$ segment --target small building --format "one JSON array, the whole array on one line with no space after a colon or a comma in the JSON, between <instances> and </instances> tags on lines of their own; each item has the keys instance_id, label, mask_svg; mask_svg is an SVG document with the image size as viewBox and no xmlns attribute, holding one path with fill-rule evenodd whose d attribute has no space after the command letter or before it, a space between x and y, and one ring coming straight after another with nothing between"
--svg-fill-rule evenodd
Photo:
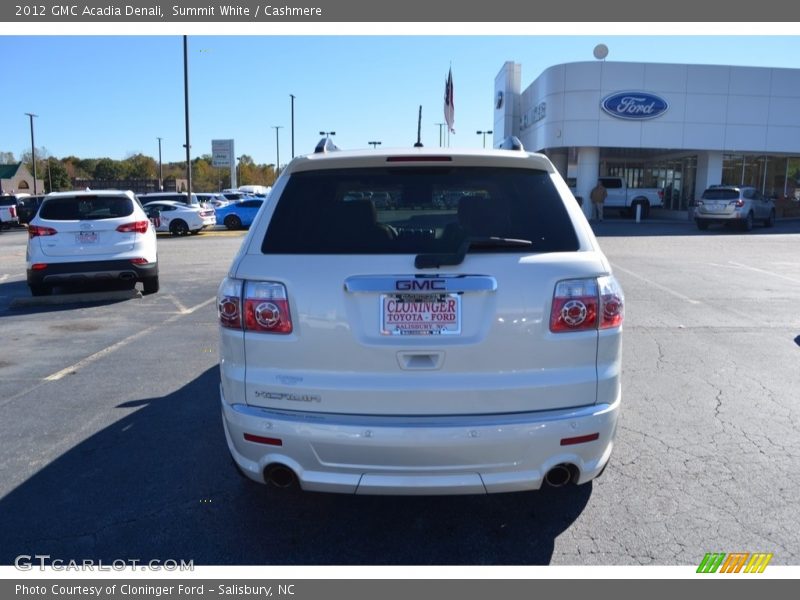
<instances>
[{"instance_id":1,"label":"small building","mask_svg":"<svg viewBox=\"0 0 800 600\"><path fill-rule=\"evenodd\" d=\"M0 194L18 194L23 193L28 194L41 193L45 193L44 181L40 179L36 179L36 185L34 185L34 178L25 166L21 163L16 163L0 165Z\"/></svg>"},{"instance_id":2,"label":"small building","mask_svg":"<svg viewBox=\"0 0 800 600\"><path fill-rule=\"evenodd\" d=\"M800 161L800 69L594 61L552 65L523 90L521 84L521 65L507 61L495 79L494 145L511 135L517 136L528 151L542 152L549 156L564 178L574 184L576 196L588 197L599 176L622 176L630 187L664 189L664 207L683 211L711 184L753 185L775 199L794 198Z\"/></svg>"}]
</instances>

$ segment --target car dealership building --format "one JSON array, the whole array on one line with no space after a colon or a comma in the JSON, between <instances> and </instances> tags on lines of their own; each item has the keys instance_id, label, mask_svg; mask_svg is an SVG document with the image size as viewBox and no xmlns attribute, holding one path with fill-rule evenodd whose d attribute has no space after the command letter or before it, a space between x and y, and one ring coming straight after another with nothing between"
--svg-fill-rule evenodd
<instances>
[{"instance_id":1,"label":"car dealership building","mask_svg":"<svg viewBox=\"0 0 800 600\"><path fill-rule=\"evenodd\" d=\"M796 172L800 162L800 69L591 61L556 65L546 69L524 92L521 87L521 65L507 61L495 79L494 145L511 135L519 137L526 150L546 153L562 174L575 188L575 195L587 198L598 176L623 176L631 187L663 188L665 208L684 211L708 186L716 184L753 185L775 199L795 195Z\"/></svg>"}]
</instances>

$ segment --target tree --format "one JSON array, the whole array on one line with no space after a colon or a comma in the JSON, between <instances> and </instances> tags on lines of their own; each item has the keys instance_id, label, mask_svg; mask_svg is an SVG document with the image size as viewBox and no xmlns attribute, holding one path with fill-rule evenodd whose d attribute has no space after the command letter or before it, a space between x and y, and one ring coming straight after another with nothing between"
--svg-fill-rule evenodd
<instances>
[{"instance_id":1,"label":"tree","mask_svg":"<svg viewBox=\"0 0 800 600\"><path fill-rule=\"evenodd\" d=\"M135 179L156 179L158 176L157 162L152 158L139 153L128 157L124 162L128 177Z\"/></svg>"},{"instance_id":2,"label":"tree","mask_svg":"<svg viewBox=\"0 0 800 600\"><path fill-rule=\"evenodd\" d=\"M72 189L71 179L64 163L52 157L47 160L47 170L44 175L45 183L46 192L68 190Z\"/></svg>"},{"instance_id":3,"label":"tree","mask_svg":"<svg viewBox=\"0 0 800 600\"><path fill-rule=\"evenodd\" d=\"M4 152L0 152L0 164L15 164L16 162L13 152L8 152L2 151Z\"/></svg>"},{"instance_id":4,"label":"tree","mask_svg":"<svg viewBox=\"0 0 800 600\"><path fill-rule=\"evenodd\" d=\"M109 158L105 158L98 160L93 174L95 179L100 180L114 180L125 179L127 176L125 165L118 161L115 161Z\"/></svg>"}]
</instances>

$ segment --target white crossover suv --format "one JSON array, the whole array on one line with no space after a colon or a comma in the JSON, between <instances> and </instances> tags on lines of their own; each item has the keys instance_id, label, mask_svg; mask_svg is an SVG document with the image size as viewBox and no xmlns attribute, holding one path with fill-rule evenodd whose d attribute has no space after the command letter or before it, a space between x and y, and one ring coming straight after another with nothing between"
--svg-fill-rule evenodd
<instances>
[{"instance_id":1,"label":"white crossover suv","mask_svg":"<svg viewBox=\"0 0 800 600\"><path fill-rule=\"evenodd\" d=\"M138 281L143 283L143 294L157 293L159 286L156 233L148 217L132 192L105 191L61 192L48 194L35 217L30 222L28 228L29 237L26 254L27 270L27 281L33 296L49 295L55 287L106 281L125 281L133 285Z\"/></svg>"},{"instance_id":2,"label":"white crossover suv","mask_svg":"<svg viewBox=\"0 0 800 600\"><path fill-rule=\"evenodd\" d=\"M324 140L313 154L292 160L271 192L271 202L259 213L219 290L221 405L227 443L237 467L249 478L283 487L298 483L304 490L366 494L465 494L518 491L589 482L603 471L611 454L620 404L623 294L584 216L558 172L545 156L525 152L514 138L498 150L411 149L392 151L340 151ZM376 196L390 199L376 206Z\"/></svg>"}]
</instances>

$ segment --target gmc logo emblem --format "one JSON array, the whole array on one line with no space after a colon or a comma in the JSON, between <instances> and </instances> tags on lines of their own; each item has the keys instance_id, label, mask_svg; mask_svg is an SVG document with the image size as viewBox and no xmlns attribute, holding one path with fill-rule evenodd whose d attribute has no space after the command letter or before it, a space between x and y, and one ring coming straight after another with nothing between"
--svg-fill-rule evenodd
<instances>
[{"instance_id":1,"label":"gmc logo emblem","mask_svg":"<svg viewBox=\"0 0 800 600\"><path fill-rule=\"evenodd\" d=\"M399 291L446 291L446 281L442 279L415 279L411 280L400 280L396 281L396 289Z\"/></svg>"}]
</instances>

